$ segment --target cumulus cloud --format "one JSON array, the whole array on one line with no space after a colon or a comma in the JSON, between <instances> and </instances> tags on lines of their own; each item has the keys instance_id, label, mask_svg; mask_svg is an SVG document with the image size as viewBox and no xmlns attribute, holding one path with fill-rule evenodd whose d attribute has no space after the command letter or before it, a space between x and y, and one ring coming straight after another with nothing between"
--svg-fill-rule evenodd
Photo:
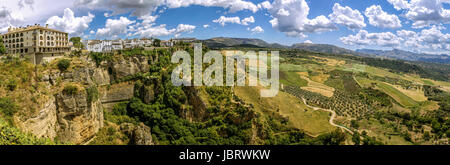
<instances>
[{"instance_id":1,"label":"cumulus cloud","mask_svg":"<svg viewBox=\"0 0 450 165\"><path fill-rule=\"evenodd\" d=\"M341 37L340 39L344 44L351 45L374 45L386 47L396 47L400 45L400 41L398 37L394 34L390 32L374 33L370 33L365 30L361 30L355 35L350 35L345 37Z\"/></svg>"},{"instance_id":2,"label":"cumulus cloud","mask_svg":"<svg viewBox=\"0 0 450 165\"><path fill-rule=\"evenodd\" d=\"M4 7L0 7L0 33L7 32L7 29L10 27L14 27L14 24L20 23L24 21L24 18L19 15L17 15L14 13L13 13L11 9Z\"/></svg>"},{"instance_id":3,"label":"cumulus cloud","mask_svg":"<svg viewBox=\"0 0 450 165\"><path fill-rule=\"evenodd\" d=\"M132 21L125 17L121 17L118 19L107 19L105 26L105 28L102 28L98 29L96 35L101 37L112 38L117 38L119 35L126 34L128 31L129 24L130 25L135 23L135 21Z\"/></svg>"},{"instance_id":4,"label":"cumulus cloud","mask_svg":"<svg viewBox=\"0 0 450 165\"><path fill-rule=\"evenodd\" d=\"M406 30L399 30L394 34L390 32L376 33L370 33L364 30L359 31L356 35L351 35L344 37L339 38L344 44L351 45L356 45L363 46L367 45L389 47L395 47L410 48L414 50L420 50L429 49L441 51L442 50L446 51L450 51L450 34L442 32L443 28L438 26L433 26L428 29L424 29L418 32Z\"/></svg>"},{"instance_id":5,"label":"cumulus cloud","mask_svg":"<svg viewBox=\"0 0 450 165\"><path fill-rule=\"evenodd\" d=\"M166 5L171 8L187 7L191 5L198 5L208 7L221 7L227 9L231 12L235 12L244 10L248 10L253 12L257 12L259 8L258 7L258 6L253 3L248 1L238 0L166 0Z\"/></svg>"},{"instance_id":6,"label":"cumulus cloud","mask_svg":"<svg viewBox=\"0 0 450 165\"><path fill-rule=\"evenodd\" d=\"M269 1L265 1L257 5L259 7L257 8L264 9L271 9L272 7L271 3Z\"/></svg>"},{"instance_id":7,"label":"cumulus cloud","mask_svg":"<svg viewBox=\"0 0 450 165\"><path fill-rule=\"evenodd\" d=\"M203 28L209 28L210 25L209 24L205 24L204 26L203 24Z\"/></svg>"},{"instance_id":8,"label":"cumulus cloud","mask_svg":"<svg viewBox=\"0 0 450 165\"><path fill-rule=\"evenodd\" d=\"M238 0L175 0L76 0L75 5L92 9L100 9L109 10L113 11L113 15L121 14L131 12L133 16L141 16L150 14L155 11L161 6L166 6L170 8L174 8L187 7L192 5L196 5L208 7L221 7L227 9L231 12L235 12L244 10L248 10L253 12L257 12L259 8L253 3L248 1Z\"/></svg>"},{"instance_id":9,"label":"cumulus cloud","mask_svg":"<svg viewBox=\"0 0 450 165\"><path fill-rule=\"evenodd\" d=\"M152 25L145 25L137 27L133 35L143 37L156 37L173 35L177 38L183 33L192 33L196 28L196 26L192 25L183 24L179 24L176 28L168 29L167 28L165 24L163 24L161 25L156 26Z\"/></svg>"},{"instance_id":10,"label":"cumulus cloud","mask_svg":"<svg viewBox=\"0 0 450 165\"><path fill-rule=\"evenodd\" d=\"M241 24L246 26L250 24L251 23L255 23L255 20L253 16L249 16L251 17L244 18L241 23Z\"/></svg>"},{"instance_id":11,"label":"cumulus cloud","mask_svg":"<svg viewBox=\"0 0 450 165\"><path fill-rule=\"evenodd\" d=\"M444 4L450 3L450 0L413 0L409 1L405 0L388 0L388 2L392 4L396 10L406 10L405 17L408 19L413 21L413 28L423 28L435 24L446 23L444 24L450 23L450 10L444 8Z\"/></svg>"},{"instance_id":12,"label":"cumulus cloud","mask_svg":"<svg viewBox=\"0 0 450 165\"><path fill-rule=\"evenodd\" d=\"M212 21L215 23L218 23L222 25L223 26L224 26L228 23L241 24L240 18L236 16L237 17L228 17L222 16L217 19Z\"/></svg>"},{"instance_id":13,"label":"cumulus cloud","mask_svg":"<svg viewBox=\"0 0 450 165\"><path fill-rule=\"evenodd\" d=\"M64 14L62 17L54 16L49 18L46 22L46 24L48 24L50 28L54 28L63 31L75 36L81 36L85 30L89 28L89 25L92 21L94 17L95 16L89 13L87 16L77 17L76 18L74 12L69 8L64 9Z\"/></svg>"},{"instance_id":14,"label":"cumulus cloud","mask_svg":"<svg viewBox=\"0 0 450 165\"><path fill-rule=\"evenodd\" d=\"M269 6L268 3L262 2L266 5L260 4L259 6L266 8L272 16L273 18L270 22L273 28L285 33L287 36L296 37L306 37L305 33L312 33L330 31L336 30L337 28L328 18L322 15L312 19L308 18L310 8L309 7L305 0L274 0Z\"/></svg>"},{"instance_id":15,"label":"cumulus cloud","mask_svg":"<svg viewBox=\"0 0 450 165\"><path fill-rule=\"evenodd\" d=\"M395 9L399 10L403 9L408 8L409 4L407 0L386 0L393 5Z\"/></svg>"},{"instance_id":16,"label":"cumulus cloud","mask_svg":"<svg viewBox=\"0 0 450 165\"><path fill-rule=\"evenodd\" d=\"M249 30L253 33L251 34L263 33L264 31L262 27L258 26L257 26L254 28Z\"/></svg>"},{"instance_id":17,"label":"cumulus cloud","mask_svg":"<svg viewBox=\"0 0 450 165\"><path fill-rule=\"evenodd\" d=\"M347 6L343 7L339 3L335 3L333 9L333 13L329 15L330 18L334 23L343 25L349 29L361 29L365 27L366 27L366 25L364 21L364 17L362 15L358 10L354 9L351 8Z\"/></svg>"},{"instance_id":18,"label":"cumulus cloud","mask_svg":"<svg viewBox=\"0 0 450 165\"><path fill-rule=\"evenodd\" d=\"M367 18L368 16L369 22L370 24L376 27L386 28L390 28L395 29L393 28L398 28L402 27L401 22L397 16L393 14L392 15L382 10L381 6L377 5L372 5L365 10L365 14Z\"/></svg>"}]
</instances>

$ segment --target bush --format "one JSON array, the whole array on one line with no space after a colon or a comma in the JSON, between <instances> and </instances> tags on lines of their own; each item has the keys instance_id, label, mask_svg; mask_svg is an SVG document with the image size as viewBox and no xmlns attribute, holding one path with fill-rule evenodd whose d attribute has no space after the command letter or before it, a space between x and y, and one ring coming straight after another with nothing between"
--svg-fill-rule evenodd
<instances>
[{"instance_id":1,"label":"bush","mask_svg":"<svg viewBox=\"0 0 450 165\"><path fill-rule=\"evenodd\" d=\"M76 95L78 92L78 88L76 86L72 85L68 85L66 86L65 86L62 92L64 93L62 94L69 95Z\"/></svg>"},{"instance_id":2,"label":"bush","mask_svg":"<svg viewBox=\"0 0 450 165\"><path fill-rule=\"evenodd\" d=\"M65 72L70 66L71 61L67 59L62 59L60 60L59 60L57 65L59 70L62 72Z\"/></svg>"},{"instance_id":3,"label":"bush","mask_svg":"<svg viewBox=\"0 0 450 165\"><path fill-rule=\"evenodd\" d=\"M0 114L7 120L11 123L12 123L12 118L14 114L18 111L18 107L13 101L8 98L0 98Z\"/></svg>"},{"instance_id":4,"label":"bush","mask_svg":"<svg viewBox=\"0 0 450 165\"><path fill-rule=\"evenodd\" d=\"M56 143L53 141L47 138L38 138L30 134L24 133L20 131L20 130L16 128L11 126L3 120L0 117L0 145L52 145L59 144L61 143Z\"/></svg>"},{"instance_id":5,"label":"bush","mask_svg":"<svg viewBox=\"0 0 450 165\"><path fill-rule=\"evenodd\" d=\"M96 86L90 86L90 87L86 89L87 95L87 99L88 103L90 103L94 101L98 100L99 94L98 90Z\"/></svg>"}]
</instances>

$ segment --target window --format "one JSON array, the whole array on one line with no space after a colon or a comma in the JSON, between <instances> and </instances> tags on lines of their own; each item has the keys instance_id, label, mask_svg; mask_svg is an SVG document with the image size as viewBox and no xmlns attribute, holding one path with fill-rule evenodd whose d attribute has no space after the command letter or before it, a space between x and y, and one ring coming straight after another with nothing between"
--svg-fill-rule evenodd
<instances>
[{"instance_id":1,"label":"window","mask_svg":"<svg viewBox=\"0 0 450 165\"><path fill-rule=\"evenodd\" d=\"M41 40L40 45L41 46L45 45L44 44Z\"/></svg>"}]
</instances>

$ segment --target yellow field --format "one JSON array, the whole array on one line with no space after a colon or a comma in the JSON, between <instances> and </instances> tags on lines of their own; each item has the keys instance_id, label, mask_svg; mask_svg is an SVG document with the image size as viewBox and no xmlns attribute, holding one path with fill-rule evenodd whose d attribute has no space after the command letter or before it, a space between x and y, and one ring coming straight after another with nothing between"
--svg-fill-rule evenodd
<instances>
[{"instance_id":1,"label":"yellow field","mask_svg":"<svg viewBox=\"0 0 450 165\"><path fill-rule=\"evenodd\" d=\"M419 89L410 89L408 90L403 88L403 87L396 85L388 84L401 92L414 100L420 102L429 100L428 99L424 94L424 91Z\"/></svg>"},{"instance_id":2,"label":"yellow field","mask_svg":"<svg viewBox=\"0 0 450 165\"><path fill-rule=\"evenodd\" d=\"M324 96L328 97L332 97L334 94L335 89L331 87L330 87L318 82L310 80L306 75L309 73L305 72L298 72L299 76L301 76L301 78L307 80L308 82L308 86L304 87L301 87L301 89L316 93L318 93Z\"/></svg>"},{"instance_id":3,"label":"yellow field","mask_svg":"<svg viewBox=\"0 0 450 165\"><path fill-rule=\"evenodd\" d=\"M287 93L281 92L275 97L271 98L260 98L259 87L235 87L234 92L238 97L242 99L246 102L252 104L255 108L256 111L264 115L264 114L277 113L289 119L289 124L293 127L304 130L308 135L315 136L333 131L335 128L329 124L329 113L324 111L316 111L309 108L298 98Z\"/></svg>"},{"instance_id":4,"label":"yellow field","mask_svg":"<svg viewBox=\"0 0 450 165\"><path fill-rule=\"evenodd\" d=\"M330 66L341 66L346 64L346 61L334 59L328 58L318 57L314 56L314 58L325 60L327 61L325 62L320 62L318 63L323 63Z\"/></svg>"}]
</instances>

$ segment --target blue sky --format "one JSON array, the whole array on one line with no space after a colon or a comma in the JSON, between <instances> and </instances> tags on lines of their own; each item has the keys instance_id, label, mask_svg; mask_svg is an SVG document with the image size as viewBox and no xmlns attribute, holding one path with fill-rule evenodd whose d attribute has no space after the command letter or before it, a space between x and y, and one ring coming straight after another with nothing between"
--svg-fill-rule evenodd
<instances>
[{"instance_id":1,"label":"blue sky","mask_svg":"<svg viewBox=\"0 0 450 165\"><path fill-rule=\"evenodd\" d=\"M440 53L450 53L450 35L447 27L450 22L450 1L446 0L267 0L130 0L70 0L62 2L47 0L0 0L0 32L5 32L8 26L18 27L36 23L47 24L53 28L69 32L71 36L81 36L86 39L104 39L154 37L165 39L180 37L191 37L202 39L219 37L259 38L271 43L280 43L286 45L297 43L309 42L321 44L330 44L351 49L365 48L382 49L389 49L396 48L419 52Z\"/></svg>"}]
</instances>

